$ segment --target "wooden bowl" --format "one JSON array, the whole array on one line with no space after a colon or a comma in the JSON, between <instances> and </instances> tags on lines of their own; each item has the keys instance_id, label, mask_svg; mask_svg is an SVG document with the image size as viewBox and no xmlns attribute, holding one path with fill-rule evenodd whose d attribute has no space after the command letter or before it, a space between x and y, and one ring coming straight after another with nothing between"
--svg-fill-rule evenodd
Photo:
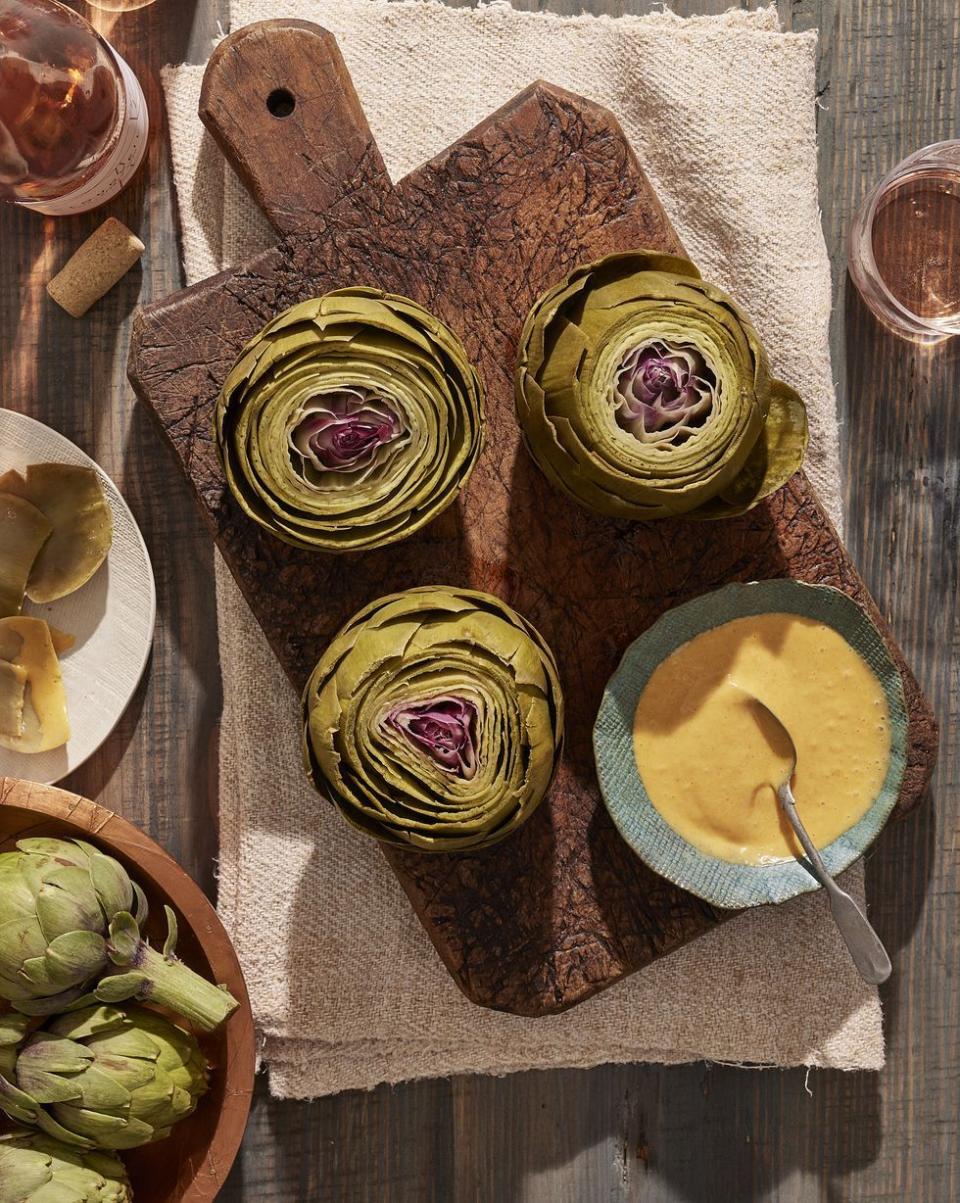
<instances>
[{"instance_id":1,"label":"wooden bowl","mask_svg":"<svg viewBox=\"0 0 960 1203\"><path fill-rule=\"evenodd\" d=\"M163 903L172 906L179 920L178 955L193 969L228 988L241 1005L217 1032L199 1038L212 1069L209 1090L192 1117L181 1122L166 1140L121 1154L131 1176L136 1203L206 1203L216 1196L229 1172L241 1142L251 1103L255 1069L255 1036L250 1005L238 960L216 912L200 888L158 845L128 821L86 799L59 789L12 778L0 778L0 850L9 850L18 839L35 836L86 838L121 862L145 890L152 913L146 929L152 943L162 944L164 932Z\"/></svg>"}]
</instances>

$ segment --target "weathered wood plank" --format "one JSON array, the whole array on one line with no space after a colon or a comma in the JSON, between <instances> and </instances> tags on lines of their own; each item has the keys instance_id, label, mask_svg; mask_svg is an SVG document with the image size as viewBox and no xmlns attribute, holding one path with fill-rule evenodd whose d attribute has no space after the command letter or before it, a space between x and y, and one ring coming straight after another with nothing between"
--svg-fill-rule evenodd
<instances>
[{"instance_id":1,"label":"weathered wood plank","mask_svg":"<svg viewBox=\"0 0 960 1203\"><path fill-rule=\"evenodd\" d=\"M796 28L821 28L821 193L827 239L835 267L834 358L841 395L851 550L939 714L943 731L933 804L890 834L868 865L868 894L878 929L895 951L895 974L885 991L889 1067L881 1074L810 1073L808 1097L803 1072L762 1072L720 1067L624 1067L423 1083L301 1104L271 1102L262 1082L241 1159L221 1196L225 1203L636 1203L825 1203L937 1203L958 1197L958 893L957 808L960 797L957 477L959 368L955 351L922 356L883 336L845 295L842 239L862 190L903 153L960 129L960 15L953 0L780 0L781 17ZM67 784L144 824L192 873L211 886L216 807L214 728L219 709L209 544L169 454L133 403L124 379L128 316L137 299L138 281L127 281L84 322L74 322L45 304L43 281L96 224L99 216L46 222L4 207L0 213L0 379L5 403L56 425L102 462L126 491L154 554L177 564L177 579L160 579L160 629L148 683L104 753ZM226 4L201 0L189 25L187 4L164 1L118 19L111 36L151 83L149 101L158 113L157 68L166 61L203 61ZM139 299L158 298L181 286L165 151L153 149L145 214L148 247ZM517 7L617 13L649 11L654 0L514 1ZM677 0L676 12L723 12L730 0ZM107 210L135 223L143 185Z\"/></svg>"}]
</instances>

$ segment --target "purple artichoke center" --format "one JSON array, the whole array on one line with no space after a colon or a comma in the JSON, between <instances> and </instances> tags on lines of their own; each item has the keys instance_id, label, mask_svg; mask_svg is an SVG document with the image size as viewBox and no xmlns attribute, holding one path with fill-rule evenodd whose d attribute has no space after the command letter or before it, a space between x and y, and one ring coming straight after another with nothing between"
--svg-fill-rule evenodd
<instances>
[{"instance_id":1,"label":"purple artichoke center","mask_svg":"<svg viewBox=\"0 0 960 1203\"><path fill-rule=\"evenodd\" d=\"M634 348L625 355L616 373L612 394L618 425L642 442L682 441L704 425L712 413L716 384L715 375L700 352L692 346L680 345L674 346L662 340L654 340Z\"/></svg>"},{"instance_id":2,"label":"purple artichoke center","mask_svg":"<svg viewBox=\"0 0 960 1203\"><path fill-rule=\"evenodd\" d=\"M406 431L392 404L385 398L359 387L341 389L315 395L303 408L301 417L289 434L290 445L304 465L308 464L319 472L353 472L370 466L375 460L380 449L401 437Z\"/></svg>"},{"instance_id":3,"label":"purple artichoke center","mask_svg":"<svg viewBox=\"0 0 960 1203\"><path fill-rule=\"evenodd\" d=\"M416 703L403 704L390 709L385 722L406 737L415 748L426 752L439 767L464 779L472 779L477 769L476 747L478 710L475 703L451 696L443 696Z\"/></svg>"}]
</instances>

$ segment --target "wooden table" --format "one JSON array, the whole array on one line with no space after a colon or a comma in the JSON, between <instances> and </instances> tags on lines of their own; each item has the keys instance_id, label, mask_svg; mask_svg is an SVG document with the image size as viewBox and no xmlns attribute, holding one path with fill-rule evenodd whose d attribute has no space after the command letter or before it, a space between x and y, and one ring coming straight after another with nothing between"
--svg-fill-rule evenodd
<instances>
[{"instance_id":1,"label":"wooden table","mask_svg":"<svg viewBox=\"0 0 960 1203\"><path fill-rule=\"evenodd\" d=\"M849 545L941 720L943 735L933 803L890 833L868 862L867 879L872 918L895 958L895 976L883 991L889 1064L882 1074L748 1070L700 1064L683 1067L631 1066L427 1082L299 1104L271 1101L262 1083L242 1153L222 1198L227 1203L388 1203L613 1203L745 1203L749 1200L944 1203L960 1196L960 1004L958 943L960 752L960 343L924 353L883 334L863 307L845 274L843 238L863 190L900 156L925 143L960 134L960 11L955 0L778 0L787 28L820 27L820 138L822 207L835 284L833 347L843 426ZM211 892L217 840L216 730L220 708L211 546L181 474L124 379L130 314L138 301L160 297L182 285L167 151L163 139L154 139L148 169L108 210L139 231L148 247L142 271L126 278L88 320L75 322L47 301L42 285L106 213L47 221L4 205L0 214L0 402L54 425L96 458L121 486L143 529L157 569L158 627L151 669L116 732L98 754L64 784L141 823ZM162 120L158 70L167 61L204 61L223 14L219 0L162 0L132 14L95 13L97 22L139 71L156 121ZM653 0L514 0L516 7L615 14L648 11ZM730 0L675 0L678 13L723 11Z\"/></svg>"}]
</instances>

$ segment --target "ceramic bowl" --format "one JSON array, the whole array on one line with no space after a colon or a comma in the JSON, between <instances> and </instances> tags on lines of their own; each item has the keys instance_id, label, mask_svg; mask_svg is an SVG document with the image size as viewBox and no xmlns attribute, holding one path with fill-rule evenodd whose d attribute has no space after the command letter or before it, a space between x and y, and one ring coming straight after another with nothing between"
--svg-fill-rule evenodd
<instances>
[{"instance_id":1,"label":"ceramic bowl","mask_svg":"<svg viewBox=\"0 0 960 1203\"><path fill-rule=\"evenodd\" d=\"M832 626L864 659L883 686L890 712L891 744L889 767L883 786L864 817L820 852L827 867L834 876L854 862L876 838L897 802L906 765L907 719L901 677L878 630L856 602L835 588L782 579L745 584L731 584L670 610L629 646L604 693L594 731L596 767L605 804L623 838L652 870L718 907L735 908L778 902L820 887L818 881L799 859L755 866L729 862L704 854L679 835L653 807L635 763L632 733L633 717L639 698L652 673L667 656L701 633L735 619L773 612L794 613Z\"/></svg>"},{"instance_id":2,"label":"ceramic bowl","mask_svg":"<svg viewBox=\"0 0 960 1203\"><path fill-rule=\"evenodd\" d=\"M11 778L0 778L0 851L10 849L18 839L39 836L87 839L120 861L144 889L152 912L146 929L152 943L162 945L165 928L163 904L171 905L179 918L178 954L188 966L230 989L241 1004L217 1032L199 1038L211 1067L210 1088L193 1115L176 1126L168 1139L121 1154L131 1176L136 1203L210 1203L226 1179L241 1142L251 1103L255 1069L255 1036L250 1006L240 967L228 937L208 899L187 874L154 842L128 821L82 797L51 787Z\"/></svg>"},{"instance_id":3,"label":"ceramic bowl","mask_svg":"<svg viewBox=\"0 0 960 1203\"><path fill-rule=\"evenodd\" d=\"M142 677L152 647L156 610L155 584L149 555L137 523L115 484L89 456L59 433L24 414L0 408L0 474L12 468L23 472L30 463L55 462L89 468L97 473L113 515L113 541L107 560L84 586L63 598L47 603L24 602L23 613L44 620L75 638L74 646L59 656L71 732L67 744L44 753L28 754L0 748L0 775L54 784L78 768L102 745L123 715Z\"/></svg>"}]
</instances>

